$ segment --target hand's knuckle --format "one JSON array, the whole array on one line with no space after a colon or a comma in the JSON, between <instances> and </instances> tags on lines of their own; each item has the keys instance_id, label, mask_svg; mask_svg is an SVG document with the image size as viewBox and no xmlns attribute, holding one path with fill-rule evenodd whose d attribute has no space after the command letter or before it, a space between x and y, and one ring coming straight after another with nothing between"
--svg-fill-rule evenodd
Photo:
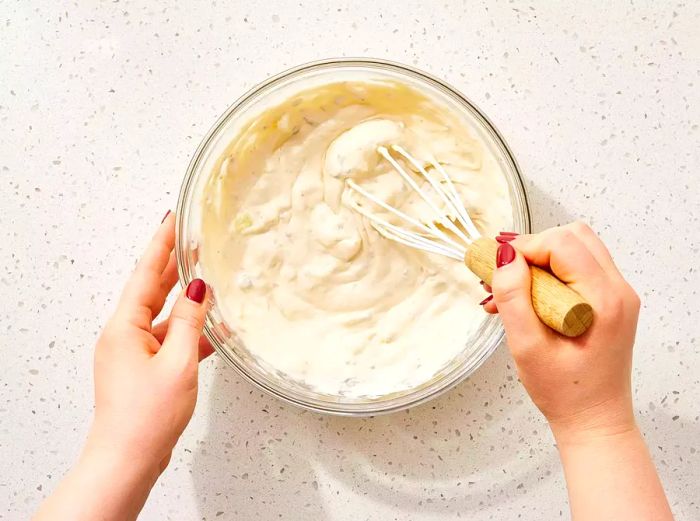
<instances>
[{"instance_id":1,"label":"hand's knuckle","mask_svg":"<svg viewBox=\"0 0 700 521\"><path fill-rule=\"evenodd\" d=\"M146 305L140 304L135 307L133 311L133 316L136 321L144 323L151 323L153 319L153 313L150 307Z\"/></svg>"},{"instance_id":2,"label":"hand's knuckle","mask_svg":"<svg viewBox=\"0 0 700 521\"><path fill-rule=\"evenodd\" d=\"M562 228L558 234L555 241L558 245L565 246L570 244L576 240L576 235L571 229L567 228Z\"/></svg>"},{"instance_id":3,"label":"hand's knuckle","mask_svg":"<svg viewBox=\"0 0 700 521\"><path fill-rule=\"evenodd\" d=\"M638 313L641 306L641 299L633 288L625 282L621 284L613 284L609 291L604 294L602 298L601 309L602 313L611 320L617 320L631 313L634 314Z\"/></svg>"},{"instance_id":4,"label":"hand's knuckle","mask_svg":"<svg viewBox=\"0 0 700 521\"><path fill-rule=\"evenodd\" d=\"M627 285L627 300L634 311L638 311L641 307L641 299L638 294L631 286Z\"/></svg>"},{"instance_id":5,"label":"hand's knuckle","mask_svg":"<svg viewBox=\"0 0 700 521\"><path fill-rule=\"evenodd\" d=\"M619 320L623 317L625 309L625 301L618 293L611 293L604 296L602 304L602 310L605 317L609 320L615 322Z\"/></svg>"},{"instance_id":6,"label":"hand's knuckle","mask_svg":"<svg viewBox=\"0 0 700 521\"><path fill-rule=\"evenodd\" d=\"M578 230L585 229L587 226L585 222L581 219L577 219L573 221L568 225L574 230Z\"/></svg>"},{"instance_id":7,"label":"hand's knuckle","mask_svg":"<svg viewBox=\"0 0 700 521\"><path fill-rule=\"evenodd\" d=\"M188 313L182 310L173 310L171 316L171 320L176 320L185 325L194 329L201 330L203 326L204 319L198 315Z\"/></svg>"},{"instance_id":8,"label":"hand's knuckle","mask_svg":"<svg viewBox=\"0 0 700 521\"><path fill-rule=\"evenodd\" d=\"M580 234L580 235L592 233L592 229L588 224L581 220L577 220L573 222L569 225L571 230L575 234Z\"/></svg>"},{"instance_id":9,"label":"hand's knuckle","mask_svg":"<svg viewBox=\"0 0 700 521\"><path fill-rule=\"evenodd\" d=\"M502 304L512 302L522 298L523 294L523 290L521 287L512 285L502 286L497 284L492 287L493 290L494 300L498 306L499 302Z\"/></svg>"}]
</instances>

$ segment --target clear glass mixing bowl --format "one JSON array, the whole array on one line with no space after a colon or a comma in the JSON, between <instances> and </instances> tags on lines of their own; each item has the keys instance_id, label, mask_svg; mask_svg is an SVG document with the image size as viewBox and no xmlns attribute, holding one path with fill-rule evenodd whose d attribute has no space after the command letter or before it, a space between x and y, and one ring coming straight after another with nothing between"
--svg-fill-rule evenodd
<instances>
[{"instance_id":1,"label":"clear glass mixing bowl","mask_svg":"<svg viewBox=\"0 0 700 521\"><path fill-rule=\"evenodd\" d=\"M300 84L307 88L316 82L321 83L372 78L399 81L434 96L461 116L483 140L497 159L509 186L513 215L513 231L524 233L530 232L530 216L525 192L518 167L512 153L495 127L471 101L444 82L425 73L403 65L375 59L334 59L302 65L277 75L260 84L238 99L217 121L197 149L188 167L179 196L177 208L177 234L176 251L181 283L185 285L194 278L203 276L197 253L200 240L200 204L203 187L217 160L242 126L267 107L283 101L299 89ZM482 324L470 338L465 338L464 350L436 375L418 387L374 398L353 398L319 393L292 380L252 356L233 330L227 327L215 301L205 323L205 333L215 350L244 377L265 391L289 403L323 413L353 416L375 415L404 409L435 397L449 389L474 372L494 351L503 337L503 330L498 317L485 315Z\"/></svg>"}]
</instances>

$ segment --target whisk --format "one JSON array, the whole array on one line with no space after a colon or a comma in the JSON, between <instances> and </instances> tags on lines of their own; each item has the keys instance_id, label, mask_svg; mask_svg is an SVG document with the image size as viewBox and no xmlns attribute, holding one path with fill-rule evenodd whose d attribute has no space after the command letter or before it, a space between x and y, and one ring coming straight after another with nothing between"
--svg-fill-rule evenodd
<instances>
[{"instance_id":1,"label":"whisk","mask_svg":"<svg viewBox=\"0 0 700 521\"><path fill-rule=\"evenodd\" d=\"M422 162L417 160L400 145L378 146L377 152L390 163L406 184L420 196L432 214L432 219L420 220L388 204L363 188L351 179L346 180L348 187L367 201L397 217L409 227L395 225L357 201L355 197L348 198L350 206L366 218L380 235L397 243L464 262L471 271L487 284L491 284L496 261L497 241L482 237L469 215L449 175L440 163L433 159ZM551 273L536 266L530 266L532 284L531 289L533 308L542 322L563 335L573 337L583 334L593 322L592 307L575 291ZM416 181L415 177L423 177L432 190L427 190ZM412 167L413 175L401 164L402 160Z\"/></svg>"}]
</instances>

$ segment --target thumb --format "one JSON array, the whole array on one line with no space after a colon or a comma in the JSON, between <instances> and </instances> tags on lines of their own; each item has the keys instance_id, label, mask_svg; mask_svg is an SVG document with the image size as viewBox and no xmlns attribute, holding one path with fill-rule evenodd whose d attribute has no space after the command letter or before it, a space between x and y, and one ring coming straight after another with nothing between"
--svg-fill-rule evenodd
<instances>
[{"instance_id":1,"label":"thumb","mask_svg":"<svg viewBox=\"0 0 700 521\"><path fill-rule=\"evenodd\" d=\"M510 243L506 242L499 245L497 252L496 267L493 274L492 283L493 299L505 328L508 344L514 354L530 347L534 347L544 341L548 332L546 326L540 322L532 306L530 269L524 258Z\"/></svg>"},{"instance_id":2,"label":"thumb","mask_svg":"<svg viewBox=\"0 0 700 521\"><path fill-rule=\"evenodd\" d=\"M208 307L209 290L204 280L196 278L192 280L178 298L172 309L168 322L168 330L157 356L167 360L176 366L183 367L189 364L198 362L199 343Z\"/></svg>"}]
</instances>

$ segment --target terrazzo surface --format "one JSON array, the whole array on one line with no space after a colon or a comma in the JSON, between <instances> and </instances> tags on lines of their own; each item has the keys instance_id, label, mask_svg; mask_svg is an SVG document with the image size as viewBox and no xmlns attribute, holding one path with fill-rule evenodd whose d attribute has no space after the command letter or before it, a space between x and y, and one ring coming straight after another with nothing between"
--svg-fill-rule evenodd
<instances>
[{"instance_id":1,"label":"terrazzo surface","mask_svg":"<svg viewBox=\"0 0 700 521\"><path fill-rule=\"evenodd\" d=\"M369 56L394 60L425 69L455 85L487 113L512 147L523 171L536 230L580 218L595 226L644 300L633 367L636 410L678 520L700 519L700 275L700 200L698 174L700 162L700 5L696 2L446 2L363 0L352 2L31 2L2 0L0 6L0 340L3 368L0 378L0 519L25 520L75 459L92 411L92 347L127 275L166 209L173 208L188 160L213 122L240 94L268 76L302 62L334 56ZM144 520L286 519L353 520L492 520L569 518L565 486L551 434L519 383L505 345L475 375L446 395L407 412L363 420L321 416L289 407L257 391L215 356L201 365L201 393L195 416L141 515Z\"/></svg>"}]
</instances>

